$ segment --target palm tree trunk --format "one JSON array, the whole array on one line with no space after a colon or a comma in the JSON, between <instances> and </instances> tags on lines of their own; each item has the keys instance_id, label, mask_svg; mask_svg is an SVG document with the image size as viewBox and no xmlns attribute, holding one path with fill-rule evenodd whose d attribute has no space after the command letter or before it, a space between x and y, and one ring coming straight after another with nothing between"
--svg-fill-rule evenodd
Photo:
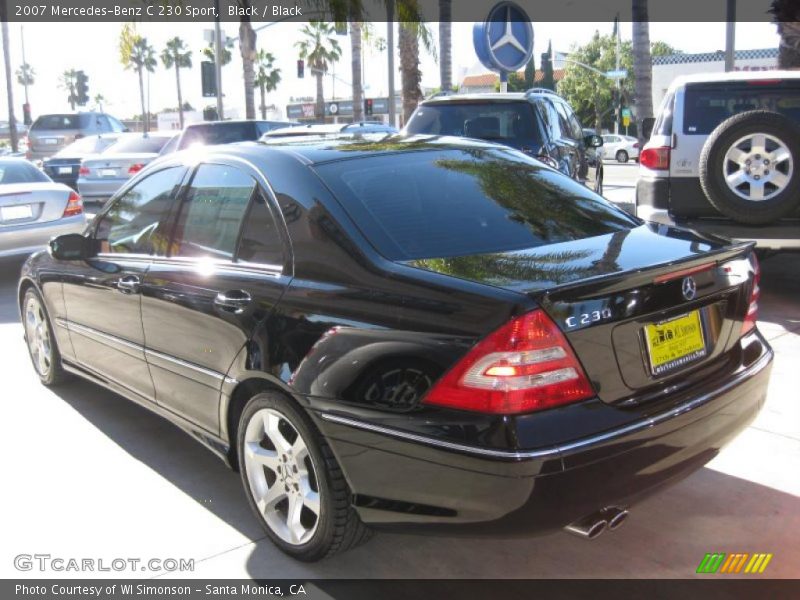
<instances>
[{"instance_id":1,"label":"palm tree trunk","mask_svg":"<svg viewBox=\"0 0 800 600\"><path fill-rule=\"evenodd\" d=\"M316 105L315 109L316 115L320 122L324 122L324 108L323 85L323 72L316 66L311 69L313 69L316 80Z\"/></svg>"},{"instance_id":2,"label":"palm tree trunk","mask_svg":"<svg viewBox=\"0 0 800 600\"><path fill-rule=\"evenodd\" d=\"M182 94L180 80L180 68L176 59L175 65L176 83L177 88L178 104L179 120L180 128L183 129L184 127L184 118L183 107Z\"/></svg>"},{"instance_id":3,"label":"palm tree trunk","mask_svg":"<svg viewBox=\"0 0 800 600\"><path fill-rule=\"evenodd\" d=\"M452 79L452 25L451 21L452 15L452 0L439 0L439 48L440 70L440 81L441 91L449 91L453 88Z\"/></svg>"},{"instance_id":4,"label":"palm tree trunk","mask_svg":"<svg viewBox=\"0 0 800 600\"><path fill-rule=\"evenodd\" d=\"M648 7L647 0L632 0L633 58L633 66L635 86L634 95L634 109L637 126L637 136L641 145L645 142L641 129L642 120L653 116L652 91L652 65L649 34Z\"/></svg>"},{"instance_id":5,"label":"palm tree trunk","mask_svg":"<svg viewBox=\"0 0 800 600\"><path fill-rule=\"evenodd\" d=\"M353 122L359 122L363 120L363 92L361 76L362 60L362 28L361 23L357 21L350 22L350 34L352 59L351 66L352 70Z\"/></svg>"},{"instance_id":6,"label":"palm tree trunk","mask_svg":"<svg viewBox=\"0 0 800 600\"><path fill-rule=\"evenodd\" d=\"M5 15L6 9L4 6L3 10L2 33L2 39L7 91L8 113L9 132L11 145L13 152L18 152L18 139L13 107L13 89L10 57L9 44L9 35L7 19Z\"/></svg>"},{"instance_id":7,"label":"palm tree trunk","mask_svg":"<svg viewBox=\"0 0 800 600\"><path fill-rule=\"evenodd\" d=\"M137 70L139 82L140 94L140 99L142 112L143 122L143 132L146 133L149 131L149 115L146 110L144 91L144 83L143 78L142 67L138 67Z\"/></svg>"},{"instance_id":8,"label":"palm tree trunk","mask_svg":"<svg viewBox=\"0 0 800 600\"><path fill-rule=\"evenodd\" d=\"M795 0L772 0L770 11L773 15L773 21L777 23L777 30L780 37L778 63L779 69L795 69L800 68L800 7Z\"/></svg>"},{"instance_id":9,"label":"palm tree trunk","mask_svg":"<svg viewBox=\"0 0 800 600\"><path fill-rule=\"evenodd\" d=\"M266 109L265 98L266 92L264 82L259 85L260 90L261 108L260 106L262 120L266 120Z\"/></svg>"},{"instance_id":10,"label":"palm tree trunk","mask_svg":"<svg viewBox=\"0 0 800 600\"><path fill-rule=\"evenodd\" d=\"M420 87L421 75L419 68L419 42L417 34L414 29L418 24L400 22L399 27L399 44L403 116L403 124L407 123L422 96Z\"/></svg>"},{"instance_id":11,"label":"palm tree trunk","mask_svg":"<svg viewBox=\"0 0 800 600\"><path fill-rule=\"evenodd\" d=\"M245 107L247 119L255 119L256 117L254 94L255 86L255 69L254 65L256 58L256 34L248 18L243 18L239 26L240 49L243 65L243 77L245 89ZM245 6L250 2L244 2Z\"/></svg>"}]
</instances>

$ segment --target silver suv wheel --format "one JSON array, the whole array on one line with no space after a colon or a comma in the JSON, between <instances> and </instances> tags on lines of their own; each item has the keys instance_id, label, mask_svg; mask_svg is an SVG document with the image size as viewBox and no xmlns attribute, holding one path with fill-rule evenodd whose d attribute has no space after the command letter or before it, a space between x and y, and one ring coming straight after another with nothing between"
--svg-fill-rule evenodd
<instances>
[{"instance_id":1,"label":"silver suv wheel","mask_svg":"<svg viewBox=\"0 0 800 600\"><path fill-rule=\"evenodd\" d=\"M793 172L793 160L790 150L784 142L775 136L762 133L753 133L740 138L732 144L725 154L723 163L724 177L728 187L736 195L746 200L753 201L769 200L779 194L787 187Z\"/></svg>"}]
</instances>

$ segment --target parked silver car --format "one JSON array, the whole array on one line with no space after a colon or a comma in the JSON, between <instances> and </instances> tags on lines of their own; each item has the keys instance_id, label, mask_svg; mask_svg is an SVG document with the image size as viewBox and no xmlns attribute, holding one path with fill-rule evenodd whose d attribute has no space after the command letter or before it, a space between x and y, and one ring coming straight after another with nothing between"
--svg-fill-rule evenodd
<instances>
[{"instance_id":1,"label":"parked silver car","mask_svg":"<svg viewBox=\"0 0 800 600\"><path fill-rule=\"evenodd\" d=\"M81 233L85 226L85 216L80 196L66 185L54 182L44 173L22 158L0 158L0 257L28 254L42 248L52 237L68 233Z\"/></svg>"},{"instance_id":2,"label":"parked silver car","mask_svg":"<svg viewBox=\"0 0 800 600\"><path fill-rule=\"evenodd\" d=\"M91 112L84 113L58 114L42 115L35 120L28 132L28 148L27 157L32 160L37 160L49 157L78 138L105 133L128 131L126 127L114 117L103 113Z\"/></svg>"},{"instance_id":3,"label":"parked silver car","mask_svg":"<svg viewBox=\"0 0 800 600\"><path fill-rule=\"evenodd\" d=\"M166 144L175 136L174 132L153 132L146 134L125 134L101 153L82 160L77 181L78 190L85 201L104 202L109 198L129 179L157 157Z\"/></svg>"}]
</instances>

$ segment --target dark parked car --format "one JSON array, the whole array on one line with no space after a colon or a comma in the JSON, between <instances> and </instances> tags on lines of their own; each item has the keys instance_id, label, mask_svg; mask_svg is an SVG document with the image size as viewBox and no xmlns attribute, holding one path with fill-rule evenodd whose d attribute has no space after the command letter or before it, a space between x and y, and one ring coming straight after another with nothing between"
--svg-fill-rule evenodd
<instances>
[{"instance_id":1,"label":"dark parked car","mask_svg":"<svg viewBox=\"0 0 800 600\"><path fill-rule=\"evenodd\" d=\"M116 142L124 134L118 133L109 133L101 135L94 135L78 139L50 157L42 160L42 169L52 180L67 185L73 189L78 190L77 181L79 177L82 160L88 157L93 157L100 154Z\"/></svg>"},{"instance_id":2,"label":"dark parked car","mask_svg":"<svg viewBox=\"0 0 800 600\"><path fill-rule=\"evenodd\" d=\"M595 149L602 146L602 137L593 134L585 135L579 120L568 103L551 90L535 88L524 93L471 94L439 95L423 101L411 116L404 130L408 134L420 134L458 136L477 138L507 145L539 158L601 194L603 189L603 164L597 160Z\"/></svg>"},{"instance_id":3,"label":"dark parked car","mask_svg":"<svg viewBox=\"0 0 800 600\"><path fill-rule=\"evenodd\" d=\"M755 417L765 397L773 353L755 326L759 271L750 244L732 245L688 231L644 224L569 178L516 151L474 140L432 140L424 136L371 142L355 138L242 144L164 156L132 179L101 211L84 235L61 236L24 264L19 289L20 309L33 362L43 383L51 386L71 372L103 385L173 421L240 471L248 501L273 542L303 561L319 559L364 541L372 526L525 535L564 527L589 539L621 524L634 502L700 468Z\"/></svg>"},{"instance_id":4,"label":"dark parked car","mask_svg":"<svg viewBox=\"0 0 800 600\"><path fill-rule=\"evenodd\" d=\"M214 145L257 140L266 133L274 129L292 126L295 122L281 121L233 120L229 121L206 122L190 124L186 126L174 150L180 150L199 145Z\"/></svg>"}]
</instances>

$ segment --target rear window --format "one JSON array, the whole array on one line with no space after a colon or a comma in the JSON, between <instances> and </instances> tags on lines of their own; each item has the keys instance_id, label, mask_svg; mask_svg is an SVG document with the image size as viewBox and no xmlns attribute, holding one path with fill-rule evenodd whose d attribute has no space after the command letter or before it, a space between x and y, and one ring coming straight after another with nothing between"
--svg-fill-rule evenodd
<instances>
[{"instance_id":1,"label":"rear window","mask_svg":"<svg viewBox=\"0 0 800 600\"><path fill-rule=\"evenodd\" d=\"M106 153L110 154L131 153L159 153L164 146L171 138L164 136L151 136L147 137L139 136L132 137L125 137L119 140L107 149Z\"/></svg>"},{"instance_id":2,"label":"rear window","mask_svg":"<svg viewBox=\"0 0 800 600\"><path fill-rule=\"evenodd\" d=\"M690 135L706 135L711 133L720 123L733 115L752 110L767 110L777 112L800 124L800 81L785 80L777 81L765 80L757 81L720 85L691 85L686 87L683 132Z\"/></svg>"},{"instance_id":3,"label":"rear window","mask_svg":"<svg viewBox=\"0 0 800 600\"><path fill-rule=\"evenodd\" d=\"M61 130L80 129L88 125L88 115L62 114L53 114L39 116L31 127L31 130Z\"/></svg>"},{"instance_id":4,"label":"rear window","mask_svg":"<svg viewBox=\"0 0 800 600\"><path fill-rule=\"evenodd\" d=\"M108 137L88 136L90 137L81 138L70 144L58 152L56 156L62 156L66 157L75 156L82 156L88 154L100 153L110 146L116 141L116 137Z\"/></svg>"},{"instance_id":5,"label":"rear window","mask_svg":"<svg viewBox=\"0 0 800 600\"><path fill-rule=\"evenodd\" d=\"M194 125L186 129L179 144L179 149L184 149L195 144L210 145L225 144L259 139L254 122L238 122L236 123L213 124L203 125Z\"/></svg>"},{"instance_id":6,"label":"rear window","mask_svg":"<svg viewBox=\"0 0 800 600\"><path fill-rule=\"evenodd\" d=\"M526 102L499 102L465 103L459 102L448 104L429 104L420 106L407 124L406 130L410 134L450 135L496 141L503 143L541 145L535 124L532 106Z\"/></svg>"},{"instance_id":7,"label":"rear window","mask_svg":"<svg viewBox=\"0 0 800 600\"><path fill-rule=\"evenodd\" d=\"M318 165L316 169L354 221L378 251L391 260L441 258L518 250L611 233L637 225L632 218L580 184L514 151L493 149L428 151L357 158Z\"/></svg>"},{"instance_id":8,"label":"rear window","mask_svg":"<svg viewBox=\"0 0 800 600\"><path fill-rule=\"evenodd\" d=\"M0 162L0 185L7 184L46 182L51 181L45 174L31 164L26 162Z\"/></svg>"}]
</instances>

